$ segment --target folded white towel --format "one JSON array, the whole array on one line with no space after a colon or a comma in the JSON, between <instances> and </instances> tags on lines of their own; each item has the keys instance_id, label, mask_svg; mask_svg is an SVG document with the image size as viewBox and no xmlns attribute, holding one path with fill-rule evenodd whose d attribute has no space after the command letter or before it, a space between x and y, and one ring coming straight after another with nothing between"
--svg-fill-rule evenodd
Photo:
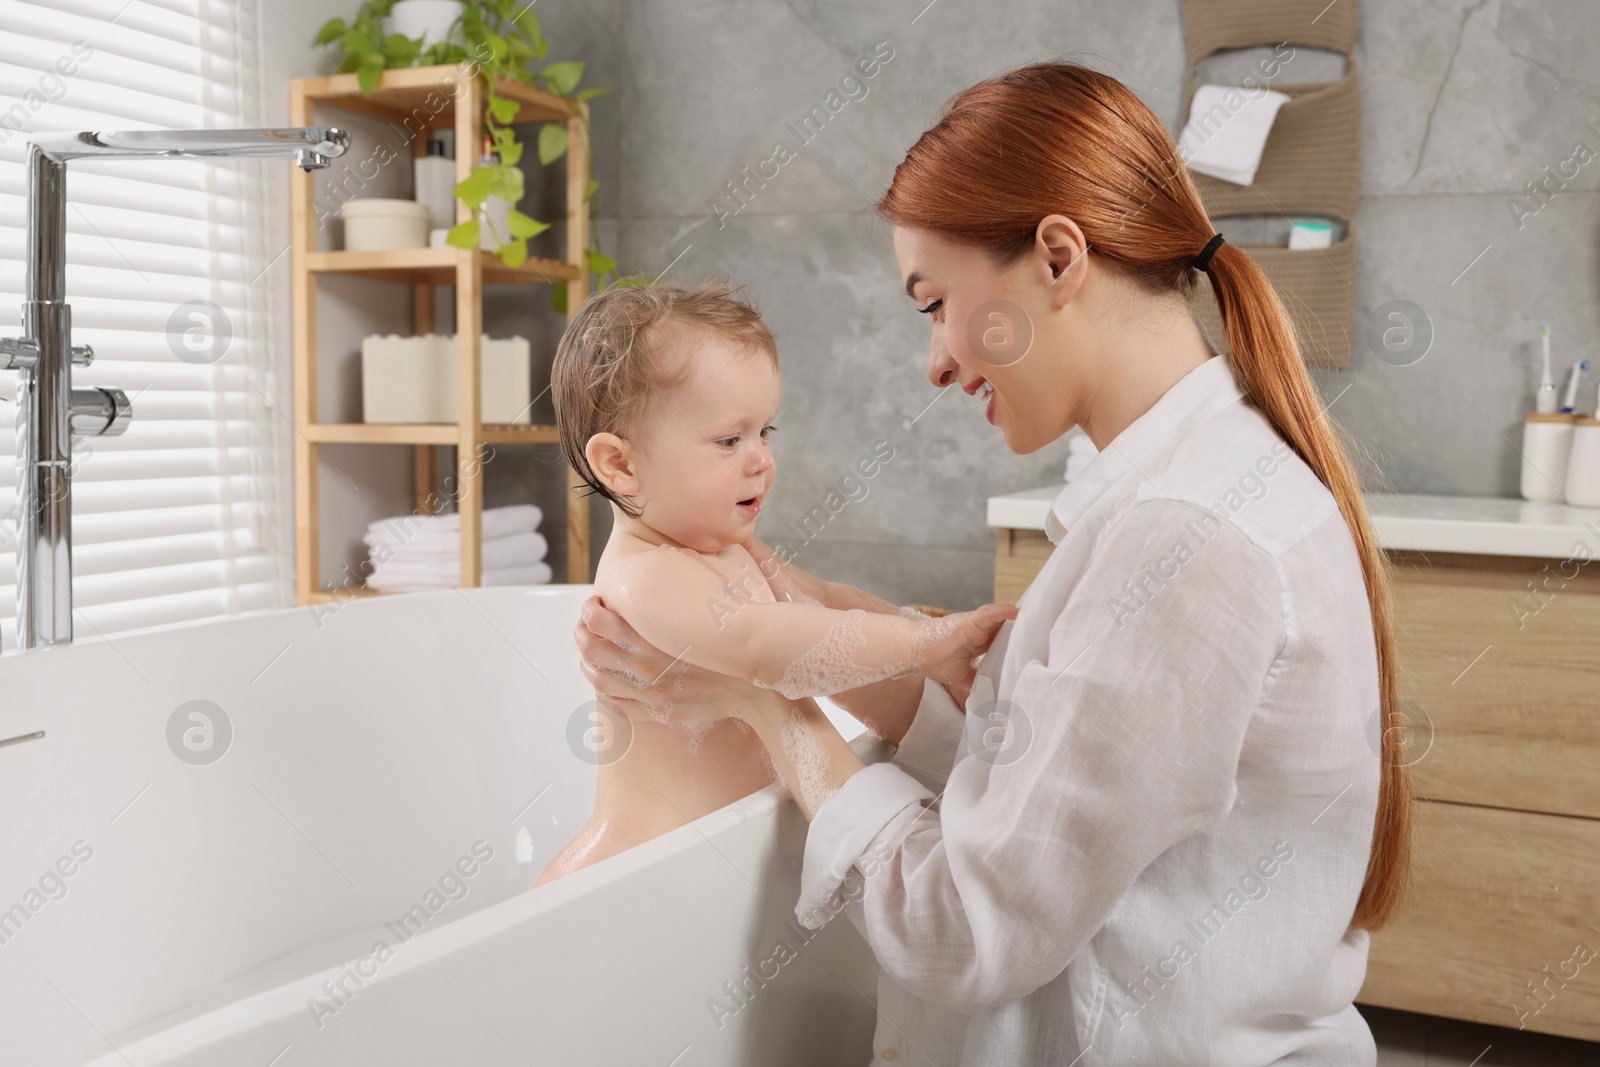
<instances>
[{"instance_id":1,"label":"folded white towel","mask_svg":"<svg viewBox=\"0 0 1600 1067\"><path fill-rule=\"evenodd\" d=\"M446 573L459 572L460 546L458 536L454 541L434 542L419 545L416 539L397 545L363 538L374 556L385 555L383 562L432 567ZM542 534L535 532L523 532L484 540L481 546L482 567L496 568L537 563L544 560L548 551L548 542ZM387 550L386 554L377 551L381 544Z\"/></svg>"},{"instance_id":2,"label":"folded white towel","mask_svg":"<svg viewBox=\"0 0 1600 1067\"><path fill-rule=\"evenodd\" d=\"M432 537L453 535L459 540L460 524L459 512L437 515L404 515L379 520L369 524L367 532L370 537L382 539L393 547L408 542L425 533ZM535 505L522 504L483 509L481 522L482 536L486 540L520 532L537 530L542 521L542 509Z\"/></svg>"},{"instance_id":3,"label":"folded white towel","mask_svg":"<svg viewBox=\"0 0 1600 1067\"><path fill-rule=\"evenodd\" d=\"M367 581L368 587L384 592L402 592L443 589L460 586L459 571L447 574L428 568L397 567L386 565L377 568ZM549 584L554 574L547 562L483 570L481 585L486 586Z\"/></svg>"},{"instance_id":4,"label":"folded white towel","mask_svg":"<svg viewBox=\"0 0 1600 1067\"><path fill-rule=\"evenodd\" d=\"M1191 170L1244 186L1252 184L1279 108L1291 99L1286 94L1262 88L1248 88L1203 84L1196 89L1188 121L1179 138L1180 155Z\"/></svg>"}]
</instances>

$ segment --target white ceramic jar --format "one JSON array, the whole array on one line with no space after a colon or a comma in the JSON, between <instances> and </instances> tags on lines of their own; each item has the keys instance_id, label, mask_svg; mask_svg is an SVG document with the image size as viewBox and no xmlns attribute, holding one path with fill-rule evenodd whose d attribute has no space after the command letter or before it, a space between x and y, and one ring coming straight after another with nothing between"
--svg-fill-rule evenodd
<instances>
[{"instance_id":1,"label":"white ceramic jar","mask_svg":"<svg viewBox=\"0 0 1600 1067\"><path fill-rule=\"evenodd\" d=\"M1527 413L1523 438L1520 490L1524 499L1536 502L1559 503L1564 502L1568 465L1571 454L1574 426L1577 416L1569 413Z\"/></svg>"},{"instance_id":2,"label":"white ceramic jar","mask_svg":"<svg viewBox=\"0 0 1600 1067\"><path fill-rule=\"evenodd\" d=\"M385 34L397 33L412 39L422 39L424 47L444 42L449 38L452 27L461 16L464 5L458 0L397 0L385 22Z\"/></svg>"},{"instance_id":3,"label":"white ceramic jar","mask_svg":"<svg viewBox=\"0 0 1600 1067\"><path fill-rule=\"evenodd\" d=\"M345 202L340 209L345 231L345 250L350 251L376 251L428 247L432 216L428 207L413 200L377 198L357 198Z\"/></svg>"},{"instance_id":4,"label":"white ceramic jar","mask_svg":"<svg viewBox=\"0 0 1600 1067\"><path fill-rule=\"evenodd\" d=\"M1579 416L1575 424L1565 486L1566 502L1578 507L1600 508L1600 419Z\"/></svg>"}]
</instances>

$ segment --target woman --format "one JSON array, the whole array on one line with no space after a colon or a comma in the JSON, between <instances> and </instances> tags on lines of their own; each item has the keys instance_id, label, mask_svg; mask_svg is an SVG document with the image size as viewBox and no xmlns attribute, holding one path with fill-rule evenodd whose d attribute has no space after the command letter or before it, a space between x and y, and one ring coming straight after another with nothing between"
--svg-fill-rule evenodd
<instances>
[{"instance_id":1,"label":"woman","mask_svg":"<svg viewBox=\"0 0 1600 1067\"><path fill-rule=\"evenodd\" d=\"M1045 530L1056 547L970 684L894 679L840 700L897 748L893 761L864 765L815 707L698 673L691 678L697 717L739 716L757 732L796 797L796 721L826 751L827 798L810 810L798 915L806 922L849 876L865 879L864 896L846 908L881 962L875 1056L919 1064L1375 1064L1375 1043L1352 1001L1364 978L1369 936L1395 913L1409 864L1409 788L1398 750L1394 645L1385 566L1350 465L1309 379L1281 303L1250 257L1216 236L1170 137L1148 108L1114 78L1072 65L1048 62L1014 71L963 91L901 162L878 210L891 224L906 291L933 323L928 379L982 397L1012 451L1031 454L1081 424L1102 451L1054 500ZM591 600L577 634L591 681L611 699L661 705L669 694L634 687L614 671L659 678L670 660ZM1230 356L1214 355L1188 308L1200 272L1208 273L1225 323ZM805 590L811 577L788 566L776 580Z\"/></svg>"}]
</instances>

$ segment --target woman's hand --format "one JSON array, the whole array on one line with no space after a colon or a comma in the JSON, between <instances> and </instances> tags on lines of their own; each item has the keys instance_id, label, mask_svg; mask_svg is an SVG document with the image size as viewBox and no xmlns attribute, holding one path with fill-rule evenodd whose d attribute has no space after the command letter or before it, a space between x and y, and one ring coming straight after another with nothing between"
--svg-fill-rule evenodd
<instances>
[{"instance_id":1,"label":"woman's hand","mask_svg":"<svg viewBox=\"0 0 1600 1067\"><path fill-rule=\"evenodd\" d=\"M986 651L1004 622L1017 616L1017 607L1007 604L988 604L976 610L928 620L920 625L929 636L926 640L918 640L921 673L952 689L952 695L968 693L975 670L974 659Z\"/></svg>"},{"instance_id":2,"label":"woman's hand","mask_svg":"<svg viewBox=\"0 0 1600 1067\"><path fill-rule=\"evenodd\" d=\"M755 706L769 704L775 695L740 680L695 667L648 644L622 617L606 608L599 596L592 596L583 603L574 633L580 656L580 667L600 698L616 704L629 718L648 719L663 723L712 722L731 717L741 717Z\"/></svg>"}]
</instances>

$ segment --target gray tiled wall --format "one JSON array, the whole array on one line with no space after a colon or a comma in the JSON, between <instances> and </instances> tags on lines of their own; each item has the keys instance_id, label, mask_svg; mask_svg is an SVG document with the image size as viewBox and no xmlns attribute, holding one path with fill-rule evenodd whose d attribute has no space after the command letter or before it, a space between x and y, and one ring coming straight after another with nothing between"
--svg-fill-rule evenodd
<instances>
[{"instance_id":1,"label":"gray tiled wall","mask_svg":"<svg viewBox=\"0 0 1600 1067\"><path fill-rule=\"evenodd\" d=\"M869 211L903 153L950 95L981 77L1040 58L1070 54L1122 78L1176 130L1185 60L1178 0L826 2L811 0L611 0L540 7L557 57L589 60L592 82L616 88L593 103L603 239L627 269L691 283L718 269L749 285L778 335L786 389L778 436L779 488L759 530L772 540L799 539L791 524L816 508L858 457L887 440L896 458L798 550L800 564L902 600L971 607L990 594L993 542L982 504L989 495L1060 481L1065 445L1016 458L966 396L936 397L923 375L928 329L903 296L887 229ZM1533 215L1527 186L1557 172L1579 142L1600 151L1600 85L1586 51L1600 35L1600 6L1584 0L1409 0L1361 5L1356 61L1363 80L1364 156L1351 369L1314 373L1333 413L1372 457L1374 482L1402 491L1514 496L1521 417L1537 379L1537 325L1551 324L1558 368L1593 351L1600 324L1596 236L1600 159L1585 165ZM1434 332L1428 356L1406 368L1377 361L1363 339L1371 309L1400 298L1424 309ZM806 144L790 128L883 41L894 57ZM528 450L491 471L490 503L556 492L555 469ZM732 208L724 184L768 157L781 139L797 152L738 214L720 220L714 204ZM490 322L549 332L548 316L512 294L491 301ZM610 522L601 514L595 528L597 553Z\"/></svg>"}]
</instances>

